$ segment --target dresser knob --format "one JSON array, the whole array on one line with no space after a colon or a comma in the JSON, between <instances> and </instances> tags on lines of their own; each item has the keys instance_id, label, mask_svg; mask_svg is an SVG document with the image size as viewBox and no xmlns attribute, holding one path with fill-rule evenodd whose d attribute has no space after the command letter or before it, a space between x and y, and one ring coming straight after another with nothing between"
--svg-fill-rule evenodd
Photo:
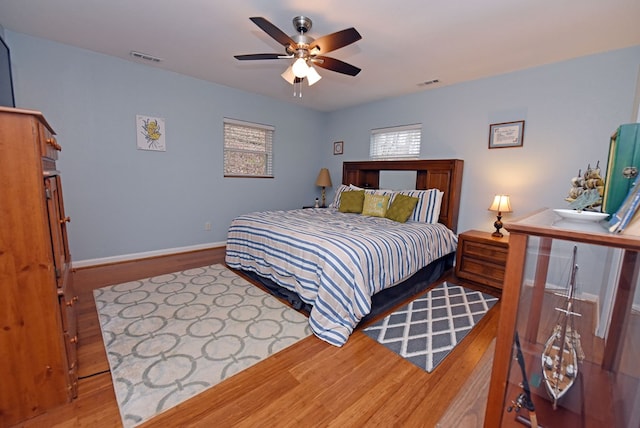
<instances>
[{"instance_id":1,"label":"dresser knob","mask_svg":"<svg viewBox=\"0 0 640 428\"><path fill-rule=\"evenodd\" d=\"M63 224L67 222L70 222L71 220L69 216L65 217L64 219L60 219L59 222L61 224Z\"/></svg>"}]
</instances>

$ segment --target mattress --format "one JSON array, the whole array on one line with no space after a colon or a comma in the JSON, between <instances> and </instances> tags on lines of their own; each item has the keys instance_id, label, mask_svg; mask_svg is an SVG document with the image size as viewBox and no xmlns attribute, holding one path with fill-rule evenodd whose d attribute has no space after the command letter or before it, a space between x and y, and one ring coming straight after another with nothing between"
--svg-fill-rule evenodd
<instances>
[{"instance_id":1,"label":"mattress","mask_svg":"<svg viewBox=\"0 0 640 428\"><path fill-rule=\"evenodd\" d=\"M343 213L331 208L260 212L242 215L233 220L228 232L226 262L229 267L256 273L299 295L302 300L312 306L308 321L315 335L333 345L342 346L360 320L370 312L372 296L382 290L399 284L433 261L456 251L457 236L444 225L411 221L401 223L385 218Z\"/></svg>"}]
</instances>

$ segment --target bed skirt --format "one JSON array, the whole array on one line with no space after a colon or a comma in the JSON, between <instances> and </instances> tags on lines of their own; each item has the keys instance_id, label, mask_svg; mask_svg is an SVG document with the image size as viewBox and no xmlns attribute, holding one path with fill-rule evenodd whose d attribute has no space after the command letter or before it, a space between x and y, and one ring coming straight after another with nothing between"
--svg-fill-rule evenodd
<instances>
[{"instance_id":1,"label":"bed skirt","mask_svg":"<svg viewBox=\"0 0 640 428\"><path fill-rule=\"evenodd\" d=\"M379 315L387 312L396 306L406 301L409 297L414 296L427 289L449 269L453 267L455 259L455 252L435 260L398 285L384 289L372 296L372 305L371 312L360 320L358 327L365 324L374 319ZM254 272L241 270L242 274L263 286L266 290L276 297L287 301L293 308L309 315L312 305L301 300L297 293L281 287L270 279L261 276Z\"/></svg>"}]
</instances>

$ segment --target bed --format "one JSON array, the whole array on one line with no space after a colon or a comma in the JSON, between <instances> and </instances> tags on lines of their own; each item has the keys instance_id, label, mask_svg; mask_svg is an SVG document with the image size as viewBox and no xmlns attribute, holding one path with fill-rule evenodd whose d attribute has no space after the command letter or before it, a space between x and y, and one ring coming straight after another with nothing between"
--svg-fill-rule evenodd
<instances>
[{"instance_id":1,"label":"bed","mask_svg":"<svg viewBox=\"0 0 640 428\"><path fill-rule=\"evenodd\" d=\"M456 159L438 160L344 162L342 185L337 187L335 199L328 208L248 213L234 219L228 231L226 264L260 282L274 293L309 312L309 323L315 335L333 345L342 346L359 324L424 289L452 265L457 243L456 231L460 200L463 161ZM406 222L392 220L365 209L365 214L343 212L347 199L358 193L367 195L365 206L375 199L391 206L398 194L418 198L417 205ZM416 171L415 188L401 192L379 189L380 171Z\"/></svg>"}]
</instances>

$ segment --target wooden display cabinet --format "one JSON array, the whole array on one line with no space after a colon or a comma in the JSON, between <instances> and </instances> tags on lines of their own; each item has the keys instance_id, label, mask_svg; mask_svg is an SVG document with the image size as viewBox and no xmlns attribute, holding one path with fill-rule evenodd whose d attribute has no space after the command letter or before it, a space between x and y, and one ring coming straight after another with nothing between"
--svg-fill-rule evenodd
<instances>
[{"instance_id":1,"label":"wooden display cabinet","mask_svg":"<svg viewBox=\"0 0 640 428\"><path fill-rule=\"evenodd\" d=\"M640 262L640 236L611 234L600 223L566 222L551 210L545 209L505 225L510 234L509 249L493 365L484 427L525 427L530 415L524 408L517 412L514 402L523 389L522 371L516 359L515 332L518 334L538 424L543 427L640 427L640 369L636 361L640 344L640 313L632 305L640 301L636 291ZM554 409L552 400L545 387L542 372L542 353L545 343L558 319L558 315L564 299L559 288L568 285L572 250L577 247L577 293L572 311L582 314L574 317L575 329L579 332L584 358L578 365L578 373L572 386Z\"/></svg>"},{"instance_id":2,"label":"wooden display cabinet","mask_svg":"<svg viewBox=\"0 0 640 428\"><path fill-rule=\"evenodd\" d=\"M0 107L0 212L2 220L0 227L0 288L2 292L0 319L0 426L12 426L69 401L77 395L76 321L74 305L77 299L72 291L71 259L67 235L67 224L71 219L65 215L60 174L55 165L61 148L55 139L53 131L40 112Z\"/></svg>"}]
</instances>

